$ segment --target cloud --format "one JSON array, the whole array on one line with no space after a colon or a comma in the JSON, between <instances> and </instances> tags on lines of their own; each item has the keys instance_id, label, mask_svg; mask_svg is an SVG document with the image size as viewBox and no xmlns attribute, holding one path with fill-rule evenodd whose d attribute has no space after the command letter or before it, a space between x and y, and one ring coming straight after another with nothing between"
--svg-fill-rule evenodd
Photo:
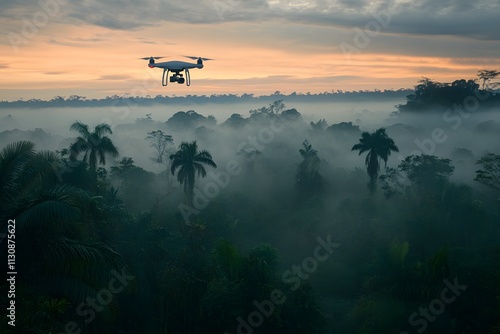
<instances>
[{"instance_id":1,"label":"cloud","mask_svg":"<svg viewBox=\"0 0 500 334\"><path fill-rule=\"evenodd\" d=\"M305 78L301 78L288 75L271 75L272 76L242 78L240 79L213 79L209 78L203 79L195 79L198 85L205 85L238 86L244 87L255 86L259 86L261 87L266 86L272 88L279 87L285 85L299 83L307 83L312 85L326 84L324 83L331 84L338 83L355 79L364 79L359 76L337 75L339 76L316 76Z\"/></svg>"},{"instance_id":2,"label":"cloud","mask_svg":"<svg viewBox=\"0 0 500 334\"><path fill-rule=\"evenodd\" d=\"M374 21L378 17L389 17L388 24L382 28L382 32L417 35L446 35L467 36L471 38L491 39L500 40L500 31L496 28L500 11L500 4L493 0L481 0L474 2L462 0L429 0L418 2L377 1L348 1L338 1L328 1L329 5L322 9L320 5L314 6L307 10L297 10L285 6L282 13L287 19L312 24L323 24L344 27L353 27L364 28L368 22ZM315 1L321 3L324 1Z\"/></svg>"},{"instance_id":3,"label":"cloud","mask_svg":"<svg viewBox=\"0 0 500 334\"><path fill-rule=\"evenodd\" d=\"M159 43L153 40L148 38L140 37L141 38L137 38L136 40L143 44L159 44ZM162 44L172 45L175 43L163 43Z\"/></svg>"},{"instance_id":4,"label":"cloud","mask_svg":"<svg viewBox=\"0 0 500 334\"><path fill-rule=\"evenodd\" d=\"M104 80L121 81L130 80L132 77L128 75L103 75L103 76L96 80Z\"/></svg>"},{"instance_id":5,"label":"cloud","mask_svg":"<svg viewBox=\"0 0 500 334\"><path fill-rule=\"evenodd\" d=\"M108 39L101 36L96 36L91 38L75 37L77 38L70 37L56 38L52 37L47 40L47 43L55 45L67 46L78 47L85 47L89 45L89 44L93 44L100 43L108 41Z\"/></svg>"},{"instance_id":6,"label":"cloud","mask_svg":"<svg viewBox=\"0 0 500 334\"><path fill-rule=\"evenodd\" d=\"M51 71L47 72L44 72L44 74L49 75L60 75L69 73L70 72L58 71Z\"/></svg>"},{"instance_id":7,"label":"cloud","mask_svg":"<svg viewBox=\"0 0 500 334\"><path fill-rule=\"evenodd\" d=\"M468 65L479 66L477 65L483 66L487 68L491 68L500 67L500 59L496 58L453 58L455 59L450 59L450 62L457 64L463 65L463 64Z\"/></svg>"},{"instance_id":8,"label":"cloud","mask_svg":"<svg viewBox=\"0 0 500 334\"><path fill-rule=\"evenodd\" d=\"M4 63L0 63L0 69L5 69L11 67L9 65Z\"/></svg>"},{"instance_id":9,"label":"cloud","mask_svg":"<svg viewBox=\"0 0 500 334\"><path fill-rule=\"evenodd\" d=\"M162 22L178 22L198 24L205 23L219 24L225 22L260 22L280 19L286 22L333 26L345 28L363 27L383 11L391 11L390 23L384 28L383 32L416 35L444 35L465 36L476 39L500 40L500 32L497 21L500 16L500 3L496 0L427 0L419 1L397 0L270 0L186 0L181 2L166 0L144 0L140 2L131 0L111 1L99 1L95 0L73 1L68 0L67 4L60 5L59 12L53 19L72 24L79 22L117 30L135 30L158 25ZM29 17L36 11L42 10L41 6L27 0L13 0L0 4L0 17L17 17L19 26L23 16Z\"/></svg>"}]
</instances>

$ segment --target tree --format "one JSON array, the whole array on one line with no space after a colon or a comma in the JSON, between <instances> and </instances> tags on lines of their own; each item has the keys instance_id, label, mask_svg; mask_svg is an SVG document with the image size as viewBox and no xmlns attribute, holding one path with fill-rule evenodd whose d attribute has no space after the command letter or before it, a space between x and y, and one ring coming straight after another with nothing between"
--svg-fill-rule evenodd
<instances>
[{"instance_id":1,"label":"tree","mask_svg":"<svg viewBox=\"0 0 500 334\"><path fill-rule=\"evenodd\" d=\"M165 174L166 178L166 185L168 189L171 183L170 174L168 170L170 167L170 160L166 158L170 155L171 151L171 147L173 144L173 140L172 136L165 133L161 130L157 130L148 132L148 136L145 138L150 142L150 146L156 150L156 155L151 159L156 163L162 165L166 165L167 169Z\"/></svg>"},{"instance_id":2,"label":"tree","mask_svg":"<svg viewBox=\"0 0 500 334\"><path fill-rule=\"evenodd\" d=\"M156 131L148 132L146 139L150 141L150 146L156 150L156 155L152 160L159 164L165 164L169 162L165 157L169 151L169 147L173 142L172 136L164 133L162 130L154 130Z\"/></svg>"},{"instance_id":3,"label":"tree","mask_svg":"<svg viewBox=\"0 0 500 334\"><path fill-rule=\"evenodd\" d=\"M309 194L316 191L321 190L322 183L323 179L319 172L319 166L321 161L317 154L317 150L313 149L311 144L306 139L302 144L303 148L299 150L300 155L302 156L303 160L298 166L298 171L296 179L297 186L298 186L300 191L303 192L301 195Z\"/></svg>"},{"instance_id":4,"label":"tree","mask_svg":"<svg viewBox=\"0 0 500 334\"><path fill-rule=\"evenodd\" d=\"M134 164L134 160L130 157L123 157L120 162L118 166L112 166L111 168L111 172L113 175L122 176L128 171L136 167Z\"/></svg>"},{"instance_id":5,"label":"tree","mask_svg":"<svg viewBox=\"0 0 500 334\"><path fill-rule=\"evenodd\" d=\"M365 164L367 168L367 172L370 178L369 188L371 192L374 192L376 188L376 183L380 169L380 164L379 160L382 159L386 166L388 158L391 154L391 151L398 152L400 151L392 139L387 135L384 128L381 128L372 133L363 132L362 137L357 144L352 147L352 151L359 150L359 156L363 153L368 152L365 160Z\"/></svg>"},{"instance_id":6,"label":"tree","mask_svg":"<svg viewBox=\"0 0 500 334\"><path fill-rule=\"evenodd\" d=\"M407 157L399 164L397 169L391 168L386 168L386 174L380 177L386 197L390 197L398 193L402 193L409 189L405 187L410 186L414 189L419 197L427 199L434 197L438 197L442 196L443 189L448 185L449 177L454 173L454 168L451 164L451 160L434 156L422 154L423 155L412 155Z\"/></svg>"},{"instance_id":7,"label":"tree","mask_svg":"<svg viewBox=\"0 0 500 334\"><path fill-rule=\"evenodd\" d=\"M311 128L314 132L315 131L319 132L327 128L327 123L325 119L321 119L315 123L312 120L310 123Z\"/></svg>"},{"instance_id":8,"label":"tree","mask_svg":"<svg viewBox=\"0 0 500 334\"><path fill-rule=\"evenodd\" d=\"M431 185L441 187L444 183L448 181L449 177L453 174L454 168L451 164L451 160L449 159L439 158L435 156L427 155L421 154L423 155L412 155L405 158L399 165L399 169L406 174L407 178L416 186L420 189L428 191L431 189Z\"/></svg>"},{"instance_id":9,"label":"tree","mask_svg":"<svg viewBox=\"0 0 500 334\"><path fill-rule=\"evenodd\" d=\"M474 80L468 80L462 79L456 80L451 83L443 83L434 81L428 78L423 78L415 88L415 92L407 96L407 102L403 105L398 105L399 112L413 112L417 111L422 112L427 112L438 109L447 109L445 108L455 109L457 105L460 106L464 104L464 99L469 96L474 96L479 89L480 85Z\"/></svg>"},{"instance_id":10,"label":"tree","mask_svg":"<svg viewBox=\"0 0 500 334\"><path fill-rule=\"evenodd\" d=\"M475 180L493 189L500 190L500 155L492 153L487 153L480 158L476 163L482 167L482 168L476 171L476 176Z\"/></svg>"},{"instance_id":11,"label":"tree","mask_svg":"<svg viewBox=\"0 0 500 334\"><path fill-rule=\"evenodd\" d=\"M468 213L466 208L472 201L466 186L458 186L449 182L449 177L453 174L454 168L451 164L451 160L434 156L421 154L408 156L399 164L397 169L391 168L386 168L386 174L380 177L384 194L388 198L397 195L402 195L400 203L406 205L412 215L412 219L420 231L415 235L422 235L424 240L432 230L436 228L435 224L444 226L453 220L457 221ZM420 240L416 245L421 245Z\"/></svg>"},{"instance_id":12,"label":"tree","mask_svg":"<svg viewBox=\"0 0 500 334\"><path fill-rule=\"evenodd\" d=\"M479 78L482 82L482 89L484 90L488 90L496 88L499 84L500 83L493 83L492 85L491 80L492 80L496 79L500 74L500 72L495 70L481 70L479 71L478 72L478 76Z\"/></svg>"},{"instance_id":13,"label":"tree","mask_svg":"<svg viewBox=\"0 0 500 334\"><path fill-rule=\"evenodd\" d=\"M16 239L19 276L20 281L39 291L66 298L75 304L95 296L100 288L109 282L112 277L110 269L120 269L126 267L121 256L103 243L84 241L81 221L83 211L89 206L90 198L87 193L80 189L64 183L60 183L56 176L58 158L56 154L46 151L36 152L33 142L21 141L7 145L0 152L0 200L2 204L0 211L0 230L5 233L8 219L14 219L16 223Z\"/></svg>"},{"instance_id":14,"label":"tree","mask_svg":"<svg viewBox=\"0 0 500 334\"><path fill-rule=\"evenodd\" d=\"M9 144L0 151L0 204L0 217L4 223L7 218L14 216L19 210L19 203L23 195L34 189L38 189L43 186L43 181L49 179L50 176L55 177L56 164L58 159L57 155L50 152L35 152L35 144L29 141L20 141Z\"/></svg>"},{"instance_id":15,"label":"tree","mask_svg":"<svg viewBox=\"0 0 500 334\"><path fill-rule=\"evenodd\" d=\"M147 171L142 168L135 165L133 159L129 157L123 157L118 166L112 166L110 175L112 183L117 186L121 193L121 198L129 211L139 212L150 206L150 202L154 200L154 193L151 191L156 183L157 179L155 173Z\"/></svg>"},{"instance_id":16,"label":"tree","mask_svg":"<svg viewBox=\"0 0 500 334\"><path fill-rule=\"evenodd\" d=\"M187 201L189 205L193 205L193 198L195 179L195 174L204 178L207 174L204 165L207 165L217 169L217 166L213 160L211 154L205 150L200 151L195 140L191 143L183 142L179 145L179 150L174 154L170 155L171 165L171 172L173 176L178 168L177 178L180 183L184 185L184 191L187 197Z\"/></svg>"},{"instance_id":17,"label":"tree","mask_svg":"<svg viewBox=\"0 0 500 334\"><path fill-rule=\"evenodd\" d=\"M97 164L106 165L106 154L109 154L116 158L119 154L117 149L109 137L105 136L106 133L112 134L111 126L103 122L95 127L93 132L89 131L88 125L78 122L76 122L71 125L71 130L77 131L80 135L70 147L70 159L75 160L80 153L84 153L83 161L89 163L89 168L92 172L96 171Z\"/></svg>"}]
</instances>

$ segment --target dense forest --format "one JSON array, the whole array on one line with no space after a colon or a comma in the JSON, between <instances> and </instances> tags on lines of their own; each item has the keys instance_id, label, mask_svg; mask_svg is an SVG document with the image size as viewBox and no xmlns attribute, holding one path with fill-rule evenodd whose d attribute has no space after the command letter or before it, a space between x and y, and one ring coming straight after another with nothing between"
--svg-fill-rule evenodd
<instances>
[{"instance_id":1,"label":"dense forest","mask_svg":"<svg viewBox=\"0 0 500 334\"><path fill-rule=\"evenodd\" d=\"M278 99L262 108L250 110L248 117L236 113L219 125L215 117L181 110L166 121L153 120L150 115L113 127L106 123L87 124L77 120L63 126L74 135L54 150L39 149L36 139L2 142L0 153L0 213L2 230L2 254L7 254L8 220L15 220L16 277L15 296L17 333L275 333L357 333L361 334L400 333L500 333L500 95L493 85L496 71L481 72L479 79L439 83L425 78L388 119L372 123L352 120L329 125L325 120L305 121L306 111L287 106L289 100ZM3 312L9 307L6 293L0 297ZM9 291L8 277L3 278L1 291ZM0 332L13 332L4 320Z\"/></svg>"},{"instance_id":2,"label":"dense forest","mask_svg":"<svg viewBox=\"0 0 500 334\"><path fill-rule=\"evenodd\" d=\"M285 99L289 102L320 102L349 101L353 99L370 101L377 100L382 100L392 98L403 98L413 91L406 89L391 90L357 91L344 91L340 90L328 92L316 93L300 93L294 92L287 94L277 91L269 95L258 95L245 93L240 95L234 94L191 95L181 96L171 95L160 95L152 96L148 94L147 90L142 87L136 91L136 95L127 95L123 96L117 95L108 96L104 98L88 98L84 96L76 95L72 95L68 97L57 96L49 100L36 99L9 101L0 101L0 108L39 108L62 107L101 107L110 106L117 107L126 106L130 107L135 106L151 106L157 104L172 104L181 106L189 103L202 104L210 103L229 104L256 101L262 103L269 103L281 99Z\"/></svg>"}]
</instances>

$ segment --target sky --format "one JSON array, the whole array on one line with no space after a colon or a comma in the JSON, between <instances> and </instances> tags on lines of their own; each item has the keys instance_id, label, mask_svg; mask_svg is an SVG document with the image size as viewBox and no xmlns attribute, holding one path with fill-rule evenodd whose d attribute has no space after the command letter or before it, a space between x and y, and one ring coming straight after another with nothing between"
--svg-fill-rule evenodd
<instances>
[{"instance_id":1,"label":"sky","mask_svg":"<svg viewBox=\"0 0 500 334\"><path fill-rule=\"evenodd\" d=\"M322 0L185 0L181 1L159 0L11 0L0 2L0 100L39 99L76 95L97 98L114 95L148 96L196 94L200 95L253 93L257 95L275 93L308 92L315 93L342 90L362 90L412 88L423 76L446 83L460 78L476 78L477 71L483 69L500 69L500 2L496 0L424 0L416 1ZM205 63L205 68L191 70L191 87L178 84L161 87L161 69L148 69L147 62L137 58L152 56L166 56L166 60L187 60L183 55L207 57L216 59Z\"/></svg>"}]
</instances>

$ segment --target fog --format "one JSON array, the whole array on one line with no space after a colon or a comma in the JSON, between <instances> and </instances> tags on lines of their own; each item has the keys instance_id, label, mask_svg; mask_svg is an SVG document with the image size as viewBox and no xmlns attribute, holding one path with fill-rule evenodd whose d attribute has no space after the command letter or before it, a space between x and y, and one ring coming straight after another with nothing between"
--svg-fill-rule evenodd
<instances>
[{"instance_id":1,"label":"fog","mask_svg":"<svg viewBox=\"0 0 500 334\"><path fill-rule=\"evenodd\" d=\"M41 129L49 135L37 139L37 149L59 150L65 148L78 135L69 128L76 120L92 127L100 123L108 123L114 131L112 137L122 156L131 156L139 167L157 172L159 167L151 161L153 151L148 147L149 143L145 139L149 131L160 129L173 136L175 149L182 141L198 140L204 148L211 152L213 156L223 161L234 158L238 147L248 136L257 135L260 130L270 124L253 124L252 128L247 127L242 131L220 126L233 114L239 114L244 118L250 118L250 111L267 106L256 103L240 103L236 104L189 104L184 107L157 105L150 107L66 108L40 109L0 109L0 129L3 146L11 141L24 138L22 133L8 133L13 130L30 131ZM388 133L398 145L400 152L390 157L390 163L396 164L406 156L417 152L451 158L453 150L460 148L471 150L477 158L486 151L497 152L499 148L498 139L498 132L500 121L498 110L476 112L446 118L446 111L423 115L396 115L396 105L405 102L400 100L389 100L381 102L319 103L299 103L289 104L285 101L286 109L295 108L301 115L301 120L277 135L270 144L264 145L267 151L274 150L275 146L280 145L280 152L292 162L299 159L298 151L303 141L308 139L319 152L321 157L333 166L350 169L363 166L360 158L350 150L360 136L356 133L333 136L313 131L309 123L325 119L327 126L344 122L350 122L361 130L371 132L380 127L385 127ZM197 126L187 129L168 128L165 124L176 112L193 110L200 115L207 117L211 115L215 117L217 125L210 126L205 138L195 134ZM442 130L439 142L433 142L433 132L436 128ZM139 120L150 118L146 123Z\"/></svg>"},{"instance_id":2,"label":"fog","mask_svg":"<svg viewBox=\"0 0 500 334\"><path fill-rule=\"evenodd\" d=\"M68 145L68 141L75 137L76 133L70 132L70 126L76 121L80 121L92 127L103 122L109 124L113 130L118 129L123 125L136 125L138 119L145 118L147 114L154 123L142 126L127 126L127 131L115 131L114 138L122 156L132 156L139 166L149 170L154 170L154 165L150 160L148 153L148 143L145 139L147 132L157 129L165 129L163 124L178 111L187 111L192 110L206 117L212 115L216 118L218 125L222 124L234 113L239 114L246 118L250 116L249 111L267 106L256 103L239 103L234 105L222 104L206 104L202 105L190 104L181 109L178 105L172 106L157 105L152 107L117 107L95 108L13 109L0 109L0 131L11 131L15 129L23 131L32 131L38 128L43 129L53 140L46 138L36 144L39 149L60 150ZM304 126L296 129L301 135L286 145L294 144L297 151L303 140L309 137L309 122L316 122L324 118L329 125L342 122L352 122L364 130L372 130L383 125L400 101L396 100L389 100L385 102L360 103L354 101L350 103L315 103L311 104L297 103L286 107L294 108L301 113ZM215 156L227 156L236 152L226 152L228 143L241 142L250 132L242 134L238 131L224 131L218 126L216 133L211 137L214 145L204 144L205 149L209 150ZM174 136L175 147L182 142L197 139L193 135L194 131L188 132L169 129L168 133ZM5 144L16 137L6 136ZM335 143L327 143L326 148Z\"/></svg>"},{"instance_id":3,"label":"fog","mask_svg":"<svg viewBox=\"0 0 500 334\"><path fill-rule=\"evenodd\" d=\"M498 244L499 193L476 180L479 159L489 152L500 154L500 109L493 107L458 112L445 109L413 113L398 112L397 106L406 101L390 99L374 102L310 103L289 103L286 99L266 106L258 103L163 105L112 108L0 109L0 147L21 140L33 141L36 150L60 151L69 148L79 134L69 128L76 121L89 125L90 130L100 123L109 123L113 133L108 135L120 154L116 157L106 156L107 176L99 178L95 187L83 181L86 173L70 167L65 181L82 188L94 197L109 201L109 188L115 189L123 207L102 206L100 213L89 214L86 238L103 241L122 255L137 279L135 290L120 298L124 308L114 329L122 328L127 316L145 311L159 317L157 321L174 332L207 333L242 333L238 316L246 321L254 306L239 302L245 299L262 301L269 295L259 290L239 290L242 284L259 285L262 280L287 292L290 299L280 310L289 323L281 326L274 314L262 325L247 325L267 333L278 333L277 327L288 333L383 333L422 328L407 320L419 306L426 305L441 291L444 279L466 281L472 292L463 297L430 326L429 333L451 333L452 311L463 315L476 297L491 305L493 296L481 285L465 274L470 269L480 279L488 275L473 266L473 253ZM206 167L207 177L196 174L193 206L187 206L185 189L170 172L170 155L178 151L180 143L197 141L198 149L208 151L218 168ZM364 162L367 154L352 150L365 131L371 134L383 127L399 150L388 157L386 166L398 171L400 179L388 177L383 160L377 177L372 182ZM318 263L306 274L287 274L287 270L311 256L320 241L331 237L338 246L327 260ZM275 274L243 271L235 273L236 259L254 259L269 256L263 263ZM173 137L161 164L148 134L158 130ZM418 160L406 160L409 156L447 159L454 170L447 174L447 161L434 161L424 175L411 174L407 166L418 169ZM158 236L130 241L124 226L138 226L143 220L150 221L143 228ZM197 321L180 320L180 314L202 306L222 310L214 315L192 315ZM199 295L179 297L175 291L191 288L198 283L186 283L185 271L201 282ZM172 299L178 310L160 315L156 313L168 302L156 300L156 293ZM134 319L132 332L154 332L157 325ZM487 316L475 331L491 327L496 318ZM275 259L259 247L263 243L275 249L279 255ZM126 170L123 157L132 157L135 168ZM299 292L312 304L309 314L300 299ZM229 252L228 263L217 260L218 252ZM289 284L305 281L298 293ZM96 323L85 330L98 332L101 325ZM466 320L461 320L461 329L472 325ZM229 242L222 251L221 237ZM305 152L315 150L309 159Z\"/></svg>"}]
</instances>

